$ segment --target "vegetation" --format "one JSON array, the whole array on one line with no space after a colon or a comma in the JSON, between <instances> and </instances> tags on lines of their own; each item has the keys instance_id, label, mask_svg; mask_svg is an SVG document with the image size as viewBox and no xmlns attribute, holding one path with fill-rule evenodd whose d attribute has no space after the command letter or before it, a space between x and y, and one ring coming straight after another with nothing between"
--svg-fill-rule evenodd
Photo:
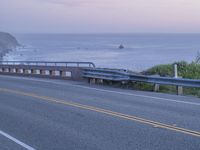
<instances>
[{"instance_id":1,"label":"vegetation","mask_svg":"<svg viewBox=\"0 0 200 150\"><path fill-rule=\"evenodd\" d=\"M198 63L199 65L200 61L200 51L199 53L198 51L197 56L195 60L195 63Z\"/></svg>"},{"instance_id":2,"label":"vegetation","mask_svg":"<svg viewBox=\"0 0 200 150\"><path fill-rule=\"evenodd\" d=\"M200 64L194 62L190 63L184 62L186 61L183 61L179 62L175 62L178 66L178 76L185 78L194 79L200 79ZM161 76L168 76L173 77L174 75L174 70L173 68L174 64L169 64L165 65L159 65L149 69L143 73L149 75L153 75L157 74Z\"/></svg>"},{"instance_id":3,"label":"vegetation","mask_svg":"<svg viewBox=\"0 0 200 150\"><path fill-rule=\"evenodd\" d=\"M184 61L180 61L182 62L175 62L178 66L178 76L183 78L196 79L200 79L200 64L196 62L188 63ZM173 68L174 64L168 64L164 65L158 65L147 70L143 72L142 73L142 74L149 75L159 75L165 77L173 77L174 75L174 70ZM132 85L132 88L142 90L146 90L150 91L153 90L154 86L152 84L144 83L134 83L136 84ZM184 88L184 94L189 95L194 95L200 97L200 89L196 88ZM161 85L160 88L160 92L169 93L176 93L176 88L175 86L171 86Z\"/></svg>"}]
</instances>

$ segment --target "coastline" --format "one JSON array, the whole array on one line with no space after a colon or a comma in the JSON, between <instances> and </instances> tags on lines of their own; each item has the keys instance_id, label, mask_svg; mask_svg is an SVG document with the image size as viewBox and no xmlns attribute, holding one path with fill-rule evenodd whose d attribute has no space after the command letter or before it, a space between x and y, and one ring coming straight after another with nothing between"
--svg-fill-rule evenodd
<instances>
[{"instance_id":1,"label":"coastline","mask_svg":"<svg viewBox=\"0 0 200 150\"><path fill-rule=\"evenodd\" d=\"M172 63L175 61L179 61L184 60L188 62L192 62L196 56L197 53L200 48L200 42L199 44L200 35L186 34L182 35L182 34L158 34L115 34L80 34L39 34L16 34L17 39L24 45L16 51L12 51L3 58L6 60L19 60L26 61L24 60L37 61L91 61L95 63L97 67L108 68L120 68L132 70L137 71L142 71L159 64L163 64ZM120 44L123 44L125 48L123 49L118 49Z\"/></svg>"}]
</instances>

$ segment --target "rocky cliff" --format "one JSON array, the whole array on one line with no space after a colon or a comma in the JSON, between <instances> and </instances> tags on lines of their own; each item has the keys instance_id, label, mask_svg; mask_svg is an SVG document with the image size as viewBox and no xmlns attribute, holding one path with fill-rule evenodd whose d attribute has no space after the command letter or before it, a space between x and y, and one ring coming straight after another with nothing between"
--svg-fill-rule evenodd
<instances>
[{"instance_id":1,"label":"rocky cliff","mask_svg":"<svg viewBox=\"0 0 200 150\"><path fill-rule=\"evenodd\" d=\"M0 32L0 61L4 55L10 51L18 46L19 46L19 44L17 40L16 41L15 37L8 33L2 32Z\"/></svg>"}]
</instances>

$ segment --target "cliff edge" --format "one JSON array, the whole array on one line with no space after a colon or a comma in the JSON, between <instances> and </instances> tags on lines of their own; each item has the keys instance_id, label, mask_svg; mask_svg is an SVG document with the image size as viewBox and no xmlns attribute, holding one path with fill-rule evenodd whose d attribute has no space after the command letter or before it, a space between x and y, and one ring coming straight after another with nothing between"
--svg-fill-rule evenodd
<instances>
[{"instance_id":1,"label":"cliff edge","mask_svg":"<svg viewBox=\"0 0 200 150\"><path fill-rule=\"evenodd\" d=\"M18 46L19 46L19 44L15 37L8 33L4 32L0 32L0 61L4 55L10 51Z\"/></svg>"}]
</instances>

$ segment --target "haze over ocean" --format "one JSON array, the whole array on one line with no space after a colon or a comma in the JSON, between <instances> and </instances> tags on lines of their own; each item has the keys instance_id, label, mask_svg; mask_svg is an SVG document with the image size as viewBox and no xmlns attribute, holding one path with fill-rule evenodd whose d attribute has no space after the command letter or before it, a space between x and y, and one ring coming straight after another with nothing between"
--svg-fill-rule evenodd
<instances>
[{"instance_id":1,"label":"haze over ocean","mask_svg":"<svg viewBox=\"0 0 200 150\"><path fill-rule=\"evenodd\" d=\"M200 34L17 34L15 35L18 40L23 46L11 52L4 57L4 60L16 60L49 61L91 61L95 63L99 67L121 68L134 70L139 71L143 70L158 64L172 63L173 62L183 60L190 62L194 60L196 56L198 51L200 51ZM120 44L123 44L125 48L121 49L118 48Z\"/></svg>"}]
</instances>

